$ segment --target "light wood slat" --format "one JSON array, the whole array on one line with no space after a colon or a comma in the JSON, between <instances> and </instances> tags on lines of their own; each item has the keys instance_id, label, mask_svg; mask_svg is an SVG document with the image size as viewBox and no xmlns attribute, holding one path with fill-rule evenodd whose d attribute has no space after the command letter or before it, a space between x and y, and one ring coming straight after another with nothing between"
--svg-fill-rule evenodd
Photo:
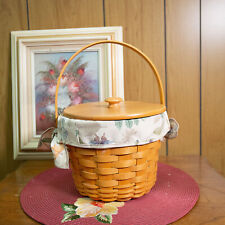
<instances>
[{"instance_id":1,"label":"light wood slat","mask_svg":"<svg viewBox=\"0 0 225 225\"><path fill-rule=\"evenodd\" d=\"M166 13L167 35L167 68L168 102L168 112L170 116L176 118L180 125L179 135L176 139L169 141L168 146L169 155L187 155L192 154L199 155L200 151L200 18L199 0L170 0L166 2Z\"/></svg>"},{"instance_id":2,"label":"light wood slat","mask_svg":"<svg viewBox=\"0 0 225 225\"><path fill-rule=\"evenodd\" d=\"M203 0L202 3L202 154L205 155L212 166L225 175L225 103L225 33L225 1L219 0Z\"/></svg>"},{"instance_id":3,"label":"light wood slat","mask_svg":"<svg viewBox=\"0 0 225 225\"><path fill-rule=\"evenodd\" d=\"M112 0L105 0L105 22L106 26L123 26L123 33L124 41L135 46L144 52L153 62L157 68L164 85L165 77L164 43L164 7L163 0ZM150 102L159 102L159 97L157 83L151 70L141 57L124 48L124 68L125 74L124 78L125 84L125 100L138 100ZM165 154L165 143L160 152L161 154Z\"/></svg>"},{"instance_id":4,"label":"light wood slat","mask_svg":"<svg viewBox=\"0 0 225 225\"><path fill-rule=\"evenodd\" d=\"M10 171L19 164L13 160L13 146L12 119L12 108L11 101L12 103L12 98L11 91L12 93L11 80L11 51L10 32L13 30L20 30L27 29L26 4L26 0L16 0L18 1L10 0L6 1L4 0L0 0L0 57L0 72L1 76L0 89L0 148L0 179L8 172Z\"/></svg>"},{"instance_id":5,"label":"light wood slat","mask_svg":"<svg viewBox=\"0 0 225 225\"><path fill-rule=\"evenodd\" d=\"M67 145L70 156L71 168L73 172L73 177L75 185L79 193L82 195L94 198L94 200L109 201L125 201L146 194L153 186L156 180L158 156L158 151L160 147L160 141L140 146L142 147L137 146L131 147L137 150L129 154L121 155L120 152L123 152L126 147L117 148L118 156L113 149L92 149L96 154L87 158L86 151L83 155L78 147L79 154L76 147ZM108 189L111 188L112 192L109 194ZM112 193L116 188L118 193ZM144 183L144 186L140 186L140 183ZM93 189L97 189L97 192L93 192ZM137 170L134 171L136 165ZM105 192L106 188L107 192Z\"/></svg>"},{"instance_id":6,"label":"light wood slat","mask_svg":"<svg viewBox=\"0 0 225 225\"><path fill-rule=\"evenodd\" d=\"M80 1L68 0L28 0L30 20L30 29L52 29L67 28L90 27L96 27L104 25L103 12L103 7L102 0L84 0Z\"/></svg>"}]
</instances>

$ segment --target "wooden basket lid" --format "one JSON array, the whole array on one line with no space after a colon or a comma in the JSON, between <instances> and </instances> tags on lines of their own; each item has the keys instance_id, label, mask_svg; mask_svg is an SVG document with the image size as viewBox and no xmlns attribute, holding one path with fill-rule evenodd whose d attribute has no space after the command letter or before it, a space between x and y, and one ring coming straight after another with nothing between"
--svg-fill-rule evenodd
<instances>
[{"instance_id":1,"label":"wooden basket lid","mask_svg":"<svg viewBox=\"0 0 225 225\"><path fill-rule=\"evenodd\" d=\"M166 109L165 105L161 104L156 104L144 102L134 101L124 101L120 98L116 97L110 97L105 100L105 102L92 102L75 105L68 107L64 109L63 116L73 119L92 120L115 120L130 119L146 117L156 115L164 112Z\"/></svg>"}]
</instances>

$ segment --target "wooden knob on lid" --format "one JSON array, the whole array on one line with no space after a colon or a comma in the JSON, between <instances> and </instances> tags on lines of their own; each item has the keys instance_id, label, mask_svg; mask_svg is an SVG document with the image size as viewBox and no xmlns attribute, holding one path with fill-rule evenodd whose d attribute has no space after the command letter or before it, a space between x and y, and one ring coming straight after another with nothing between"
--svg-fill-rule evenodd
<instances>
[{"instance_id":1,"label":"wooden knob on lid","mask_svg":"<svg viewBox=\"0 0 225 225\"><path fill-rule=\"evenodd\" d=\"M119 105L121 101L122 103L123 99L119 97L108 97L110 98L106 98L105 101L106 102L108 102L109 103L108 108L120 106Z\"/></svg>"}]
</instances>

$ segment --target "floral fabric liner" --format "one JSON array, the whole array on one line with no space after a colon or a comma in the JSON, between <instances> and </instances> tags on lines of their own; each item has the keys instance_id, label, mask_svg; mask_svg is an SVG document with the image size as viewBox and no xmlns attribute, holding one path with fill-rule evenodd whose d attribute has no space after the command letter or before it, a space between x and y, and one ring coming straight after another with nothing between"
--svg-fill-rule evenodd
<instances>
[{"instance_id":1,"label":"floral fabric liner","mask_svg":"<svg viewBox=\"0 0 225 225\"><path fill-rule=\"evenodd\" d=\"M89 148L109 148L130 146L141 145L149 143L154 142L163 138L167 133L170 129L170 124L168 118L167 112L166 111L160 114L148 117L133 119L126 120L104 121L82 120L74 119L70 119L61 115L58 119L57 138L57 143L66 144L78 147Z\"/></svg>"},{"instance_id":2,"label":"floral fabric liner","mask_svg":"<svg viewBox=\"0 0 225 225\"><path fill-rule=\"evenodd\" d=\"M147 144L153 142L160 140L167 134L170 129L170 124L168 118L166 110L164 113L156 115L149 117L134 119L127 120L109 121L96 121L86 120L70 119L63 116L59 116L58 121L58 127L55 135L51 143L51 149L53 153L54 157L55 166L59 168L69 169L69 155L65 145L69 145L86 148L94 148L99 149L119 147L131 146Z\"/></svg>"},{"instance_id":3,"label":"floral fabric liner","mask_svg":"<svg viewBox=\"0 0 225 225\"><path fill-rule=\"evenodd\" d=\"M65 145L57 143L57 139L55 135L51 143L51 149L53 153L54 159L54 163L57 168L65 169L69 169L69 155Z\"/></svg>"}]
</instances>

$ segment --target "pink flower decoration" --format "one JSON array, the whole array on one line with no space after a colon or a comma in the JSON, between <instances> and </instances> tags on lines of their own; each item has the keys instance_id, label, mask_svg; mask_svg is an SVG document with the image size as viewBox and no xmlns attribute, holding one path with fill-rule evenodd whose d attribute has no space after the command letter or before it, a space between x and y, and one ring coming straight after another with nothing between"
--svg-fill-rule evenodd
<instances>
[{"instance_id":1,"label":"pink flower decoration","mask_svg":"<svg viewBox=\"0 0 225 225\"><path fill-rule=\"evenodd\" d=\"M54 75L55 73L56 72L52 69L50 69L49 72L50 75Z\"/></svg>"},{"instance_id":2,"label":"pink flower decoration","mask_svg":"<svg viewBox=\"0 0 225 225\"><path fill-rule=\"evenodd\" d=\"M57 67L60 72L63 67L67 62L67 60L65 59L61 59L63 58L59 59L59 60L56 66L57 66Z\"/></svg>"},{"instance_id":3,"label":"pink flower decoration","mask_svg":"<svg viewBox=\"0 0 225 225\"><path fill-rule=\"evenodd\" d=\"M61 64L64 66L66 64L67 60L65 59L63 60L62 60Z\"/></svg>"},{"instance_id":4,"label":"pink flower decoration","mask_svg":"<svg viewBox=\"0 0 225 225\"><path fill-rule=\"evenodd\" d=\"M79 92L79 84L76 82L75 81L71 82L68 86L68 88L70 92L75 93Z\"/></svg>"},{"instance_id":5,"label":"pink flower decoration","mask_svg":"<svg viewBox=\"0 0 225 225\"><path fill-rule=\"evenodd\" d=\"M43 121L41 120L45 120L46 116L42 113L40 116L40 120Z\"/></svg>"},{"instance_id":6,"label":"pink flower decoration","mask_svg":"<svg viewBox=\"0 0 225 225\"><path fill-rule=\"evenodd\" d=\"M56 87L56 85L50 85L50 87L48 89L48 93L51 95L55 95Z\"/></svg>"},{"instance_id":7,"label":"pink flower decoration","mask_svg":"<svg viewBox=\"0 0 225 225\"><path fill-rule=\"evenodd\" d=\"M80 104L82 102L82 98L79 96L75 97L72 101L72 105Z\"/></svg>"},{"instance_id":8,"label":"pink flower decoration","mask_svg":"<svg viewBox=\"0 0 225 225\"><path fill-rule=\"evenodd\" d=\"M83 69L85 68L79 68L77 71L77 72L81 77L83 75L85 70Z\"/></svg>"},{"instance_id":9,"label":"pink flower decoration","mask_svg":"<svg viewBox=\"0 0 225 225\"><path fill-rule=\"evenodd\" d=\"M65 74L63 74L60 82L60 85L65 86L67 82L68 78L67 80L67 75Z\"/></svg>"}]
</instances>

